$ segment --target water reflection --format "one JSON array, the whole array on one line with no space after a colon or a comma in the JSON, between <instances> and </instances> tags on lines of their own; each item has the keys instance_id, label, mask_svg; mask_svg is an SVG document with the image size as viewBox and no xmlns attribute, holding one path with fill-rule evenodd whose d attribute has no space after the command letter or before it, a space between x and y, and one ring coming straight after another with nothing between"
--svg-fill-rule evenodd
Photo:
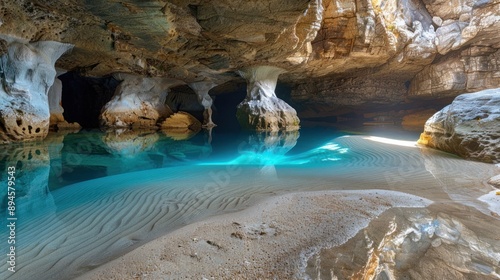
<instances>
[{"instance_id":1,"label":"water reflection","mask_svg":"<svg viewBox=\"0 0 500 280\"><path fill-rule=\"evenodd\" d=\"M368 268L382 276L407 275L408 260L420 258L422 266L442 267L443 256L455 254L463 258L454 262L454 267L483 275L494 275L499 272L492 268L500 250L497 246L486 246L495 242L490 233L500 231L500 217L492 212L491 187L485 183L499 170L493 165L466 161L444 153L388 141L372 141L364 136L299 135L299 132L251 133L234 136L200 133L187 140L179 141L160 133L123 131L108 133L84 131L76 134L52 134L43 142L3 146L0 155L3 170L12 165L17 166L18 200L20 220L19 254L25 256L20 273L14 276L6 275L5 263L0 266L0 279L68 279L125 251L140 243L207 216L240 210L265 197L296 191L355 189L388 189L417 195L435 201L439 208L418 212L393 212L383 216L351 242L320 257L321 265L311 266L307 273L312 277L321 271L321 275L330 275L330 269L341 279L340 267L350 268L348 273L362 273ZM317 146L305 145L302 139L319 138ZM409 276L427 279L422 269ZM3 198L2 211L6 210L5 187L0 192ZM228 154L221 159L217 154L227 150ZM336 264L328 264L328 259L336 260ZM435 263L427 264L427 259L434 259Z\"/></svg>"},{"instance_id":2,"label":"water reflection","mask_svg":"<svg viewBox=\"0 0 500 280\"><path fill-rule=\"evenodd\" d=\"M230 161L224 162L211 162L202 164L216 165L223 164L260 166L264 168L279 165L284 166L291 165L320 164L340 160L344 157L342 155L348 152L348 148L344 147L340 144L335 142L336 139L328 141L322 145L297 154L288 154L297 144L300 135L298 131L282 131L280 132L257 132L249 135L246 141L242 141L238 147L238 156Z\"/></svg>"},{"instance_id":3,"label":"water reflection","mask_svg":"<svg viewBox=\"0 0 500 280\"><path fill-rule=\"evenodd\" d=\"M489 201L493 201L487 191L490 187L485 180L478 180L478 178L485 178L492 177L495 173L495 168L485 168L485 164L474 162L470 162L465 171L461 166L461 162L457 160L451 161L444 157L436 158L433 154L434 150L424 149L421 152L425 168L433 177L438 185L439 183L439 189L443 190L451 200L474 208L489 216L494 216L498 217L500 214L492 210L497 208L491 206ZM448 157L454 157L449 154Z\"/></svg>"},{"instance_id":4,"label":"water reflection","mask_svg":"<svg viewBox=\"0 0 500 280\"><path fill-rule=\"evenodd\" d=\"M14 176L16 193L17 214L22 215L32 213L41 208L50 209L56 208L48 187L49 174L51 170L51 157L53 157L55 162L60 158L61 142L62 138L56 138L42 143L31 142L12 144L8 146L10 148L0 150L0 159L2 170L7 170L7 167L15 167L16 169ZM0 196L4 198L2 201L1 213L5 213L7 209L7 187L0 188ZM2 172L2 182L7 182L6 173ZM57 168L56 163L53 167Z\"/></svg>"},{"instance_id":5,"label":"water reflection","mask_svg":"<svg viewBox=\"0 0 500 280\"><path fill-rule=\"evenodd\" d=\"M95 131L83 131L79 133L63 135L55 133L48 136L44 143L52 143L58 138L60 151L58 156L51 156L50 189L54 190L69 184L101 177L116 175L134 171L145 170L183 165L206 158L212 151L211 145L207 141L202 133L186 141L178 141L157 132L144 130L134 131L125 129L105 132ZM5 153L11 153L7 145Z\"/></svg>"},{"instance_id":6,"label":"water reflection","mask_svg":"<svg viewBox=\"0 0 500 280\"><path fill-rule=\"evenodd\" d=\"M298 131L289 132L285 131L281 132L256 132L258 133L248 135L248 140L241 143L238 148L238 152L239 156L228 163L232 164L241 165L272 166L281 163L285 157L285 154L291 150L295 146L300 135Z\"/></svg>"},{"instance_id":7,"label":"water reflection","mask_svg":"<svg viewBox=\"0 0 500 280\"><path fill-rule=\"evenodd\" d=\"M139 130L141 131L126 129L117 129L115 130L110 130L106 132L102 139L106 146L106 150L111 154L126 157L135 157L137 154L145 152L153 148L155 144L159 139L159 137L155 130Z\"/></svg>"},{"instance_id":8,"label":"water reflection","mask_svg":"<svg viewBox=\"0 0 500 280\"><path fill-rule=\"evenodd\" d=\"M500 279L500 245L494 230L484 230L492 220L479 218L480 214L474 210L466 209L456 204L443 206L435 204L426 209L391 209L369 224L370 225L346 243L338 247L330 247L326 244L319 245L314 252L308 259L304 271L308 278L315 279L448 279L452 276L462 279ZM449 213L451 209L460 212L466 211L468 215L478 219L475 223L462 222L464 218L442 212L443 210ZM476 234L477 231L485 231L480 235Z\"/></svg>"}]
</instances>

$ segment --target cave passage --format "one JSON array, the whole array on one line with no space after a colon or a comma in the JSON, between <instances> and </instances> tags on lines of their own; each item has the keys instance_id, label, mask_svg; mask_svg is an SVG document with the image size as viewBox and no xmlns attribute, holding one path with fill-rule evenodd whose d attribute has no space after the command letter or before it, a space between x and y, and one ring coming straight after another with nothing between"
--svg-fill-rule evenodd
<instances>
[{"instance_id":1,"label":"cave passage","mask_svg":"<svg viewBox=\"0 0 500 280\"><path fill-rule=\"evenodd\" d=\"M75 72L69 72L58 77L63 82L62 93L62 106L64 110L63 116L68 123L76 122L86 129L99 128L99 116L104 105L111 100L116 88L120 82L111 76L102 78L84 77Z\"/></svg>"}]
</instances>

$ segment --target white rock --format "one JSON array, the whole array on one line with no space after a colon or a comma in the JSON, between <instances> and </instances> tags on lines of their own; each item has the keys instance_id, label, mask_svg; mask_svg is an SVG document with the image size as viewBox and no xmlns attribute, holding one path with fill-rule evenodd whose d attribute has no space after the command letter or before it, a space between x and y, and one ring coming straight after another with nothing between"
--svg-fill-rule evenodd
<instances>
[{"instance_id":1,"label":"white rock","mask_svg":"<svg viewBox=\"0 0 500 280\"><path fill-rule=\"evenodd\" d=\"M48 97L50 114L50 123L53 124L64 121L63 113L64 111L63 107L61 106L62 92L62 82L60 79L56 78L55 79L53 84L50 88L48 93Z\"/></svg>"},{"instance_id":2,"label":"white rock","mask_svg":"<svg viewBox=\"0 0 500 280\"><path fill-rule=\"evenodd\" d=\"M490 184L498 188L500 188L500 175L497 175L493 177L487 182Z\"/></svg>"},{"instance_id":3,"label":"white rock","mask_svg":"<svg viewBox=\"0 0 500 280\"><path fill-rule=\"evenodd\" d=\"M492 191L478 198L479 201L485 202L488 206L489 210L493 212L498 216L500 215L500 195L496 195L498 191Z\"/></svg>"},{"instance_id":4,"label":"white rock","mask_svg":"<svg viewBox=\"0 0 500 280\"><path fill-rule=\"evenodd\" d=\"M3 125L0 129L0 142L18 141L43 138L48 134L50 114L48 98L48 92L54 81L56 74L54 64L59 57L74 46L52 41L43 41L32 43L19 42L11 38L2 38L9 40L7 53L0 58L0 78L2 86L0 90L0 121Z\"/></svg>"},{"instance_id":5,"label":"white rock","mask_svg":"<svg viewBox=\"0 0 500 280\"><path fill-rule=\"evenodd\" d=\"M433 23L437 25L438 26L442 26L443 22L443 21L440 17L436 16L435 15L432 19Z\"/></svg>"},{"instance_id":6,"label":"white rock","mask_svg":"<svg viewBox=\"0 0 500 280\"><path fill-rule=\"evenodd\" d=\"M244 128L266 131L291 130L298 130L300 122L294 109L285 102L277 97L275 92L278 76L286 71L279 68L271 66L254 66L240 70L239 75L247 80L247 97L237 106L237 119Z\"/></svg>"},{"instance_id":7,"label":"white rock","mask_svg":"<svg viewBox=\"0 0 500 280\"><path fill-rule=\"evenodd\" d=\"M462 40L461 35L463 29L467 27L468 23L457 21L447 24L446 20L441 27L436 30L436 43L439 54L445 54L452 50L454 50L461 46Z\"/></svg>"},{"instance_id":8,"label":"white rock","mask_svg":"<svg viewBox=\"0 0 500 280\"><path fill-rule=\"evenodd\" d=\"M209 90L216 86L216 84L212 82L208 81L202 81L198 82L192 83L188 85L194 90L197 95L198 100L200 104L204 107L204 120L203 127L212 127L216 126L212 119L212 111L211 107L213 103L213 101L209 94L208 95Z\"/></svg>"},{"instance_id":9,"label":"white rock","mask_svg":"<svg viewBox=\"0 0 500 280\"><path fill-rule=\"evenodd\" d=\"M164 78L149 78L127 74L115 74L115 78L123 81L116 89L115 93L111 100L104 106L100 117L101 125L107 127L143 127L147 128L156 126L159 119L167 117L171 112L165 105L165 101L169 88L184 83L176 79Z\"/></svg>"},{"instance_id":10,"label":"white rock","mask_svg":"<svg viewBox=\"0 0 500 280\"><path fill-rule=\"evenodd\" d=\"M449 105L434 115L426 122L424 130L420 138L419 143L442 150L460 155L461 156L470 159L494 163L500 162L500 89L492 89L478 92L460 95Z\"/></svg>"}]
</instances>

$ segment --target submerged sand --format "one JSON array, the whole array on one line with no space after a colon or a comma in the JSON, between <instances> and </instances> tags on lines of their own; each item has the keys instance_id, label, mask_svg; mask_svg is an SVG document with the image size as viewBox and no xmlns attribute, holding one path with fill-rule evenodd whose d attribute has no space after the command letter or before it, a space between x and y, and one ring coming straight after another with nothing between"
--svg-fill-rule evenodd
<instances>
[{"instance_id":1,"label":"submerged sand","mask_svg":"<svg viewBox=\"0 0 500 280\"><path fill-rule=\"evenodd\" d=\"M215 217L189 225L148 243L119 258L104 265L82 276L77 279L296 279L304 279L307 258L311 255L315 248L341 245L363 228L374 218L388 209L395 207L424 207L430 204L429 200L416 196L393 191L377 190L368 191L335 191L309 192L288 194L269 199L240 212Z\"/></svg>"},{"instance_id":2,"label":"submerged sand","mask_svg":"<svg viewBox=\"0 0 500 280\"><path fill-rule=\"evenodd\" d=\"M444 155L435 155L431 150L389 145L372 145L364 137L349 137L336 140L357 154L347 164L335 169L309 171L310 179L302 173L300 180L291 173L287 174L288 181L305 186L310 182L322 186L320 178L324 178L324 184L341 188L345 186L352 190L344 191L340 190L290 193L270 198L242 211L214 217L189 225L150 242L108 263L83 275L79 279L311 279L336 279L330 263L339 259L324 260L322 265L313 262L337 250L342 253L357 250L351 257L365 254L356 276L371 279L384 268L388 277L394 277L394 268L387 268L387 263L417 265L407 276L414 280L429 277L449 277L477 279L497 279L500 275L500 242L495 233L499 228L498 209L491 208L493 197L486 201L484 196L492 194L491 187L487 187L486 180L498 171L495 166L465 161ZM384 225L367 230L368 225L378 219L383 213L389 213L385 220L376 222ZM378 185L396 190L354 190ZM324 252L325 248L338 248L345 243L347 248ZM431 203L436 210L432 215L426 210ZM408 208L423 209L414 213L403 210ZM482 220L475 229L473 224L477 217ZM385 256L376 250L390 250ZM395 258L384 263L383 257ZM366 233L370 231L376 233L370 238ZM365 249L355 248L364 243Z\"/></svg>"},{"instance_id":3,"label":"submerged sand","mask_svg":"<svg viewBox=\"0 0 500 280\"><path fill-rule=\"evenodd\" d=\"M365 228L380 213L393 207L423 207L426 200L414 204L414 199L418 196L446 206L443 212L463 214L459 220L474 223L492 218L473 231L479 235L488 230L499 232L500 228L500 211L496 206L498 199L487 180L500 173L499 166L468 161L433 150L417 147L411 143L364 136L340 137L322 147L283 159L284 164L242 167L249 159L247 153L235 160L239 165L226 164L177 167L130 173L78 183L50 193L46 196L47 208L35 207L37 215L24 216L19 226L19 270L14 274L8 273L5 263L0 264L0 279L72 279L98 266L105 264L81 279L175 279L184 278L269 279L279 274L279 279L302 278L306 257L314 253L312 248L339 245ZM491 260L471 264L482 269L491 269ZM199 222L209 217L222 214L226 215ZM458 207L446 209L450 203L456 203ZM500 248L493 248L490 252L500 252ZM332 162L325 165L316 163L326 161ZM251 155L250 160L255 161L257 155ZM477 212L473 215L468 212L472 209ZM394 190L382 192L374 189Z\"/></svg>"}]
</instances>

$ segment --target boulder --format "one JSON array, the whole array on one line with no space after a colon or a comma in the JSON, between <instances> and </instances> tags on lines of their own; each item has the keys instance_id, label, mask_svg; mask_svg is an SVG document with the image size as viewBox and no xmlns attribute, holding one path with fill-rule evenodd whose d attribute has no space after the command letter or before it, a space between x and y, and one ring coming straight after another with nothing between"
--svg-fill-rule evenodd
<instances>
[{"instance_id":1,"label":"boulder","mask_svg":"<svg viewBox=\"0 0 500 280\"><path fill-rule=\"evenodd\" d=\"M457 97L452 103L435 114L426 122L424 130L420 137L418 143L448 152L453 153L465 158L480 161L491 163L496 163L500 162L500 89L492 89L473 93L463 94Z\"/></svg>"}]
</instances>

